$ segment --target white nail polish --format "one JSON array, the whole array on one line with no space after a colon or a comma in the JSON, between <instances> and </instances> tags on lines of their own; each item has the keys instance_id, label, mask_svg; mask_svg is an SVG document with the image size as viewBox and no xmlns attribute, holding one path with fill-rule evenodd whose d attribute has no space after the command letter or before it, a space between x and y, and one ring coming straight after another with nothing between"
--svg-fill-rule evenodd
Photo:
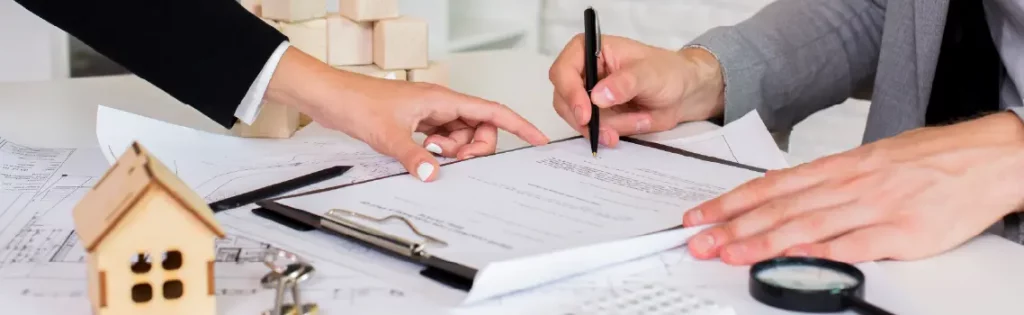
<instances>
[{"instance_id":1,"label":"white nail polish","mask_svg":"<svg viewBox=\"0 0 1024 315\"><path fill-rule=\"evenodd\" d=\"M650 120L646 119L642 119L637 122L635 130L638 133L646 133L650 128Z\"/></svg>"},{"instance_id":2,"label":"white nail polish","mask_svg":"<svg viewBox=\"0 0 1024 315\"><path fill-rule=\"evenodd\" d=\"M418 176L421 180L425 182L432 174L434 170L434 166L428 162L423 162L418 166L417 171Z\"/></svg>"},{"instance_id":3,"label":"white nail polish","mask_svg":"<svg viewBox=\"0 0 1024 315\"><path fill-rule=\"evenodd\" d=\"M426 150L427 150L430 152L437 154L442 154L442 148L436 144L434 143L430 143L426 146Z\"/></svg>"}]
</instances>

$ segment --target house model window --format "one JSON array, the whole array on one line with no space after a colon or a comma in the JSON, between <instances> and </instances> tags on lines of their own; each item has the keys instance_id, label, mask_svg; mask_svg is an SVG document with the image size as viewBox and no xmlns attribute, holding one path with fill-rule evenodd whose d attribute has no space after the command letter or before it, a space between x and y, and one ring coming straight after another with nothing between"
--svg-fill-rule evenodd
<instances>
[{"instance_id":1,"label":"house model window","mask_svg":"<svg viewBox=\"0 0 1024 315\"><path fill-rule=\"evenodd\" d=\"M225 236L224 231L215 220L212 211L201 197L191 190L161 163L135 142L118 160L74 209L74 218L77 232L87 252L89 293L94 315L146 314L191 314L212 315L216 313L214 290L214 241Z\"/></svg>"}]
</instances>

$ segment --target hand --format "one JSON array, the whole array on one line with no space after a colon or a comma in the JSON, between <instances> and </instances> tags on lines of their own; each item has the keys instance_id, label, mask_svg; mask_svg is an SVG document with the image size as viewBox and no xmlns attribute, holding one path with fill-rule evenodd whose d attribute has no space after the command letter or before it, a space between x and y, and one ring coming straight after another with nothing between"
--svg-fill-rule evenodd
<instances>
[{"instance_id":1,"label":"hand","mask_svg":"<svg viewBox=\"0 0 1024 315\"><path fill-rule=\"evenodd\" d=\"M1024 200L1024 126L1013 113L1002 113L955 125L919 129L793 168L767 174L686 212L683 220L685 226L721 223L694 236L688 246L694 256L701 259L720 257L725 263L744 265L781 255L818 257L853 263L885 259L910 260L924 258L946 251L977 235L1009 213L1019 210Z\"/></svg>"},{"instance_id":2,"label":"hand","mask_svg":"<svg viewBox=\"0 0 1024 315\"><path fill-rule=\"evenodd\" d=\"M599 141L602 145L613 147L617 145L619 137L671 129L681 122L708 119L722 114L724 84L719 64L711 54L701 49L694 48L672 51L654 47L621 37L611 36L601 36L602 49L598 61L599 78L604 77L595 86L591 95L586 92L584 68L584 40L582 35L577 35L567 44L550 69L549 78L555 87L554 110L571 126L584 136L589 136L587 125L591 116L591 101L600 108L600 134Z\"/></svg>"},{"instance_id":3,"label":"hand","mask_svg":"<svg viewBox=\"0 0 1024 315\"><path fill-rule=\"evenodd\" d=\"M424 181L431 181L437 178L438 163L431 151L447 157L463 159L495 153L497 143L497 127L506 130L533 145L542 145L550 141L536 127L503 105L455 92L439 85L381 79L334 69L294 49L289 49L282 58L281 64L271 80L267 98L285 104L291 104L325 127L341 131L366 143L379 153L397 158L410 173ZM414 142L412 138L413 131L428 134L426 148Z\"/></svg>"}]
</instances>

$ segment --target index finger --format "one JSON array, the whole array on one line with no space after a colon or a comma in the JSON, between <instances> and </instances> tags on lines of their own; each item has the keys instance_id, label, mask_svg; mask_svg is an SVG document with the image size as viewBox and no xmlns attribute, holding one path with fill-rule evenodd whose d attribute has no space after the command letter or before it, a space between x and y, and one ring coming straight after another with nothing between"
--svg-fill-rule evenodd
<instances>
[{"instance_id":1,"label":"index finger","mask_svg":"<svg viewBox=\"0 0 1024 315\"><path fill-rule=\"evenodd\" d=\"M582 77L584 70L583 35L577 34L573 39L568 42L553 63L549 71L549 79L553 85L555 91L565 102L561 104L555 104L555 106L565 106L571 108L568 112L572 112L571 107L575 107L583 109L587 111L578 113L575 117L577 124L585 124L589 118L590 98L586 91L584 82Z\"/></svg>"},{"instance_id":2,"label":"index finger","mask_svg":"<svg viewBox=\"0 0 1024 315\"><path fill-rule=\"evenodd\" d=\"M504 105L463 94L464 101L458 103L456 110L457 115L461 118L473 120L480 122L486 122L515 135L521 139L533 145L542 145L548 143L549 139L534 125Z\"/></svg>"},{"instance_id":3,"label":"index finger","mask_svg":"<svg viewBox=\"0 0 1024 315\"><path fill-rule=\"evenodd\" d=\"M714 223L730 220L739 214L744 213L773 199L812 187L818 184L824 179L820 176L816 176L794 169L768 171L764 176L750 180L723 194L698 206L684 214L683 221L686 226Z\"/></svg>"}]
</instances>

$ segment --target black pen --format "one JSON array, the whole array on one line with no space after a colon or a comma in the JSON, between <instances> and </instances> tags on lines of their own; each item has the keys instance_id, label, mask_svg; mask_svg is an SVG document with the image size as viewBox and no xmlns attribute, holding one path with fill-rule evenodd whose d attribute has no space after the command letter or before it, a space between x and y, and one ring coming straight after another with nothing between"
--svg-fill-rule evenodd
<instances>
[{"instance_id":1,"label":"black pen","mask_svg":"<svg viewBox=\"0 0 1024 315\"><path fill-rule=\"evenodd\" d=\"M598 80L598 57L600 53L600 30L597 19L596 13L592 7L588 7L584 12L585 28L585 76L587 95L590 96ZM597 156L599 133L599 109L591 100L591 116L588 125L590 142L593 156Z\"/></svg>"},{"instance_id":2,"label":"black pen","mask_svg":"<svg viewBox=\"0 0 1024 315\"><path fill-rule=\"evenodd\" d=\"M340 176L352 168L351 166L335 166L295 178L286 181L261 188L245 193L208 204L215 213L236 208L265 199L273 197Z\"/></svg>"}]
</instances>

